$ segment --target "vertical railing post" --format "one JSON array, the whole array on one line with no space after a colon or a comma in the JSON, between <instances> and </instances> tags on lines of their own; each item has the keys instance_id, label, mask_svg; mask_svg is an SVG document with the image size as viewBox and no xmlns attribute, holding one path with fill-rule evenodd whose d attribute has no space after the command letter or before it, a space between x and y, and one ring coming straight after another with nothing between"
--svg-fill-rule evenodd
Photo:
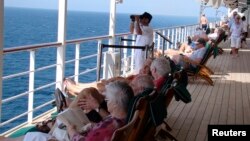
<instances>
[{"instance_id":1,"label":"vertical railing post","mask_svg":"<svg viewBox=\"0 0 250 141\"><path fill-rule=\"evenodd\" d=\"M79 82L79 71L80 57L80 43L76 43L75 56L75 70L74 74L75 72L75 77L74 78L75 82Z\"/></svg>"},{"instance_id":2,"label":"vertical railing post","mask_svg":"<svg viewBox=\"0 0 250 141\"><path fill-rule=\"evenodd\" d=\"M157 34L157 50L161 49L160 48L161 43L161 39L160 35ZM157 31L160 33L161 33L161 31Z\"/></svg>"},{"instance_id":3,"label":"vertical railing post","mask_svg":"<svg viewBox=\"0 0 250 141\"><path fill-rule=\"evenodd\" d=\"M184 27L181 28L182 37L181 41L183 44L184 40Z\"/></svg>"},{"instance_id":4,"label":"vertical railing post","mask_svg":"<svg viewBox=\"0 0 250 141\"><path fill-rule=\"evenodd\" d=\"M2 97L3 93L2 95L3 84L2 80L4 79L2 79L3 75L2 74L3 70L3 47L4 43L3 36L4 30L3 32L4 28L3 29L4 25L4 0L1 0L0 3L0 59L1 61L2 60L1 62L0 60L0 123L1 123L2 115L2 99L3 95Z\"/></svg>"},{"instance_id":5,"label":"vertical railing post","mask_svg":"<svg viewBox=\"0 0 250 141\"><path fill-rule=\"evenodd\" d=\"M176 43L181 42L181 27L179 27L178 29L177 27L177 31L178 37L176 38L178 38Z\"/></svg>"},{"instance_id":6,"label":"vertical railing post","mask_svg":"<svg viewBox=\"0 0 250 141\"><path fill-rule=\"evenodd\" d=\"M131 72L135 71L134 70L134 51L136 50L132 49L131 54ZM136 36L134 35L132 35L132 39L135 40L136 38ZM135 45L135 42L132 42L132 45Z\"/></svg>"},{"instance_id":7,"label":"vertical railing post","mask_svg":"<svg viewBox=\"0 0 250 141\"><path fill-rule=\"evenodd\" d=\"M65 55L66 41L65 43L66 37L66 27L67 9L67 0L58 0L58 6L59 4L58 11L58 28L57 41L63 44L61 46L57 48L57 59L56 76L56 87L60 89L62 89L62 85L63 85L62 81L64 76L65 68Z\"/></svg>"},{"instance_id":8,"label":"vertical railing post","mask_svg":"<svg viewBox=\"0 0 250 141\"><path fill-rule=\"evenodd\" d=\"M174 46L175 50L177 46L176 47L178 36L178 28L175 28L175 33Z\"/></svg>"},{"instance_id":9,"label":"vertical railing post","mask_svg":"<svg viewBox=\"0 0 250 141\"><path fill-rule=\"evenodd\" d=\"M128 66L127 53L127 48L124 48L123 51L123 64L122 75L124 76L126 73ZM128 42L126 41L125 40L123 45L126 46L128 45ZM123 37L126 39L129 37L127 35Z\"/></svg>"},{"instance_id":10,"label":"vertical railing post","mask_svg":"<svg viewBox=\"0 0 250 141\"><path fill-rule=\"evenodd\" d=\"M173 28L172 27L171 37L171 41L173 44L172 43L172 48L176 47L174 46L174 42L175 38L174 40L175 31L174 33L175 29Z\"/></svg>"},{"instance_id":11,"label":"vertical railing post","mask_svg":"<svg viewBox=\"0 0 250 141\"><path fill-rule=\"evenodd\" d=\"M33 112L32 109L33 111L34 95L34 85L35 81L34 83L35 75L35 50L31 50L30 53L30 63L29 72L30 70L29 77L29 93L28 98L29 96L28 101L28 112L29 110L28 117L28 123L31 123L33 118ZM30 112L31 110L32 112Z\"/></svg>"},{"instance_id":12,"label":"vertical railing post","mask_svg":"<svg viewBox=\"0 0 250 141\"><path fill-rule=\"evenodd\" d=\"M97 65L96 78L97 76L96 81L99 81L100 79L101 67L102 63L101 65L102 61L101 63L102 57L102 50L101 43L102 45L102 40L98 40L97 56Z\"/></svg>"},{"instance_id":13,"label":"vertical railing post","mask_svg":"<svg viewBox=\"0 0 250 141\"><path fill-rule=\"evenodd\" d=\"M187 39L187 26L185 26L184 31L184 43Z\"/></svg>"},{"instance_id":14,"label":"vertical railing post","mask_svg":"<svg viewBox=\"0 0 250 141\"><path fill-rule=\"evenodd\" d=\"M165 47L165 43L169 43L164 41L166 40L163 39L162 49L166 50L164 49L167 49ZM167 37L166 36L166 32L165 28L162 32L163 36Z\"/></svg>"},{"instance_id":15,"label":"vertical railing post","mask_svg":"<svg viewBox=\"0 0 250 141\"><path fill-rule=\"evenodd\" d=\"M109 34L111 37L111 39L109 39L109 44L114 44L115 42L115 37L116 21L116 0L110 0L110 8L109 23ZM109 51L113 51L115 49L110 48Z\"/></svg>"},{"instance_id":16,"label":"vertical railing post","mask_svg":"<svg viewBox=\"0 0 250 141\"><path fill-rule=\"evenodd\" d=\"M171 37L170 36L170 29L167 29L167 38ZM169 49L170 45L169 41L168 43L167 41L167 49Z\"/></svg>"}]
</instances>

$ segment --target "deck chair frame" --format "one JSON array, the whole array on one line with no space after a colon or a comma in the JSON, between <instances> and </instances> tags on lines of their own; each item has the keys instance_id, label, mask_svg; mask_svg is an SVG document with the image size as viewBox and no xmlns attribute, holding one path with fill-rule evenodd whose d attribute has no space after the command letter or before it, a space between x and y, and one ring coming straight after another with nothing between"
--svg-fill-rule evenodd
<instances>
[{"instance_id":1,"label":"deck chair frame","mask_svg":"<svg viewBox=\"0 0 250 141\"><path fill-rule=\"evenodd\" d=\"M148 96L144 96L139 99L136 104L136 109L132 119L128 124L120 128L115 131L112 137L112 141L135 141L142 140L143 136L144 128L148 121L150 115L149 114L149 100L151 97L151 96L153 97L156 92L157 91L152 91Z\"/></svg>"}]
</instances>

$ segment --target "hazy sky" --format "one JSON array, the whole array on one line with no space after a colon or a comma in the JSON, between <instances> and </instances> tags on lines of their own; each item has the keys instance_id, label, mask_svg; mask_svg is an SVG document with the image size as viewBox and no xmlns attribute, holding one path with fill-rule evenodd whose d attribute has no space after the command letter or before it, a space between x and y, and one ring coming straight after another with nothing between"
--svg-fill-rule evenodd
<instances>
[{"instance_id":1,"label":"hazy sky","mask_svg":"<svg viewBox=\"0 0 250 141\"><path fill-rule=\"evenodd\" d=\"M118 4L117 7L117 13L142 13L145 11L147 11L153 14L167 15L190 16L198 16L199 12L199 5L198 0L123 0L123 4ZM68 10L87 11L109 12L109 4L110 0L68 0ZM5 6L10 7L23 7L34 8L53 9L57 9L58 5L58 0L5 0ZM206 15L215 17L215 9L213 8L207 8L206 7L205 12ZM225 11L225 9L220 9L220 11Z\"/></svg>"}]
</instances>

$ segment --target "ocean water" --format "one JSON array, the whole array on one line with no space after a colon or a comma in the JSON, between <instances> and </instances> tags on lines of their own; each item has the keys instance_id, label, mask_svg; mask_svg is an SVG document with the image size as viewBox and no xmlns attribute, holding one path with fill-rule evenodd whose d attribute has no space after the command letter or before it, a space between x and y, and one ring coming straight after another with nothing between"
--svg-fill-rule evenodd
<instances>
[{"instance_id":1,"label":"ocean water","mask_svg":"<svg viewBox=\"0 0 250 141\"><path fill-rule=\"evenodd\" d=\"M4 23L4 48L9 48L18 46L42 43L53 42L57 41L57 11L53 10L30 9L16 8L5 8ZM107 13L84 12L68 11L67 26L67 32L66 36L67 40L72 39L95 36L108 35L109 21L109 14ZM15 73L27 70L29 69L29 52L13 54L11 54L4 56L3 72L4 76ZM181 25L193 24L197 23L197 17L183 17L169 16L153 15L151 26L155 28L167 27ZM7 98L23 92L28 91L28 75L27 75L13 79L3 81L3 99ZM27 103L28 97L26 96L11 102L3 103L2 116L1 123L20 114L27 111ZM36 68L56 63L56 58L53 57L56 51L54 48L49 48L36 52ZM41 71L36 73L35 78L35 88L48 83L55 81L55 73L54 68L45 72ZM36 91L34 98L34 108L45 102L53 99L54 86L45 90ZM128 32L130 23L129 14L117 14L116 33L121 33ZM14 126L26 120L28 117L23 117L14 121L10 124L0 127L0 133L1 133ZM96 60L92 59L81 63L80 69L83 70L87 68L90 68L95 65ZM94 73L92 73L80 79L81 82L87 82L94 81L96 77ZM74 56L74 50L71 46L67 47L66 60L72 59ZM66 65L66 76L72 75L73 65ZM92 48L87 48L83 50L82 54L96 53L96 49ZM47 106L46 108L34 113L35 116L48 109L52 108L52 106Z\"/></svg>"}]
</instances>

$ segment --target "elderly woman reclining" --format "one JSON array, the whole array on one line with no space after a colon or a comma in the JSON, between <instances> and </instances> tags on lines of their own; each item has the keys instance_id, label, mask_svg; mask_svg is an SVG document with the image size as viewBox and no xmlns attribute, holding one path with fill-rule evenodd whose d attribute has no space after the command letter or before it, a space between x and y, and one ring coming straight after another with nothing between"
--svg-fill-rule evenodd
<instances>
[{"instance_id":1,"label":"elderly woman reclining","mask_svg":"<svg viewBox=\"0 0 250 141\"><path fill-rule=\"evenodd\" d=\"M93 126L87 131L85 135L82 135L76 131L75 126L69 124L65 126L67 126L67 130L70 137L70 140L79 141L91 141L96 140L94 141L110 140L114 131L119 128L125 125L125 120L127 116L127 111L129 102L133 96L133 91L131 87L126 83L117 81L113 82L112 82L106 86L106 97L108 110L110 114L108 117L107 117L101 122ZM57 140L56 138L49 134L42 133L38 132L30 132L25 135L25 136L17 138L12 139L8 138L0 139L2 140L15 141L19 140L30 141L30 140L34 141Z\"/></svg>"}]
</instances>

